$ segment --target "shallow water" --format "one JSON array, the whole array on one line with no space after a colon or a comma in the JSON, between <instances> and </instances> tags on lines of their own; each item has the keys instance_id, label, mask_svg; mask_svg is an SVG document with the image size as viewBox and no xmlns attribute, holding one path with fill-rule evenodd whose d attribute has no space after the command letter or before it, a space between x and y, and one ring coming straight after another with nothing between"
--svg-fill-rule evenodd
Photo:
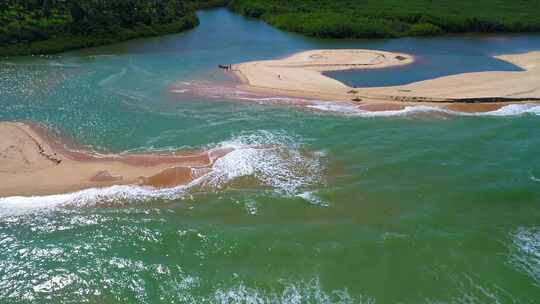
<instances>
[{"instance_id":1,"label":"shallow water","mask_svg":"<svg viewBox=\"0 0 540 304\"><path fill-rule=\"evenodd\" d=\"M461 35L455 36L428 38L406 38L386 41L379 43L368 43L367 48L382 48L387 50L415 54L415 64L370 71L362 70L352 70L325 72L327 76L334 78L352 87L371 87L401 85L451 75L463 73L491 71L521 71L522 69L508 62L494 58L492 56L536 50L540 49L540 36L522 35L493 36L489 35Z\"/></svg>"},{"instance_id":2,"label":"shallow water","mask_svg":"<svg viewBox=\"0 0 540 304\"><path fill-rule=\"evenodd\" d=\"M478 115L439 111L424 107L375 114L332 103L303 108L257 102L237 102L218 97L199 98L170 89L181 83L226 83L232 81L214 67L218 64L277 57L312 48L372 48L408 52L421 56L428 47L430 55L454 59L437 61L439 71L449 73L464 72L469 65L456 66L457 60L467 62L473 45L476 59L498 69L508 68L487 55L540 49L538 36L464 36L422 39L376 40L316 40L278 31L258 21L246 19L223 10L201 11L201 26L186 33L51 56L7 59L0 62L0 120L30 120L40 122L69 140L100 150L134 152L231 146L239 149L216 164L213 173L187 186L163 190L129 187L118 187L45 197L0 199L0 303L348 303L536 303L540 297L540 151L540 107L532 105L506 107L499 111ZM374 71L368 78L386 84L418 76Z\"/></svg>"}]
</instances>

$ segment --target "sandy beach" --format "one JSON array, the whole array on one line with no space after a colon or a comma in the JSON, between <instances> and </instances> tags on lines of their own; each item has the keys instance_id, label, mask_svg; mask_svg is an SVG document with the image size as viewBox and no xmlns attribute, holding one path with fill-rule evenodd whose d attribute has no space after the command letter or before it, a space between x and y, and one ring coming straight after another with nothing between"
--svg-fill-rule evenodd
<instances>
[{"instance_id":1,"label":"sandy beach","mask_svg":"<svg viewBox=\"0 0 540 304\"><path fill-rule=\"evenodd\" d=\"M335 100L351 100L354 96L348 93L352 88L340 82L321 74L326 71L330 71L354 69L372 69L404 65L413 62L414 58L410 55L380 51L343 49L345 50L316 50L297 53L286 58L275 60L249 62L233 65L232 70L242 82L241 88L256 92L264 92L272 94L282 94L295 97L302 97Z\"/></svg>"},{"instance_id":2,"label":"sandy beach","mask_svg":"<svg viewBox=\"0 0 540 304\"><path fill-rule=\"evenodd\" d=\"M216 160L230 152L229 148L198 152L183 152L167 154L131 154L126 155L104 154L67 148L63 142L54 138L43 129L35 125L17 122L0 122L0 184L0 196L31 195L43 195L70 192L95 187L101 187L130 184L157 187L168 187L185 184L205 173L210 171L212 165Z\"/></svg>"},{"instance_id":3,"label":"sandy beach","mask_svg":"<svg viewBox=\"0 0 540 304\"><path fill-rule=\"evenodd\" d=\"M284 59L249 62L233 65L231 69L241 82L239 88L248 91L276 95L338 101L353 101L358 103L361 108L377 110L394 109L408 105L423 104L435 105L461 111L474 112L491 111L508 104L519 102L536 102L540 100L540 52L495 56L496 58L512 63L524 70L516 72L488 72L468 73L437 78L400 86L360 88L350 87L336 80L321 74L326 71L353 69L369 69L384 68L413 63L414 57L407 54L368 50L345 50L317 50L297 53Z\"/></svg>"}]
</instances>

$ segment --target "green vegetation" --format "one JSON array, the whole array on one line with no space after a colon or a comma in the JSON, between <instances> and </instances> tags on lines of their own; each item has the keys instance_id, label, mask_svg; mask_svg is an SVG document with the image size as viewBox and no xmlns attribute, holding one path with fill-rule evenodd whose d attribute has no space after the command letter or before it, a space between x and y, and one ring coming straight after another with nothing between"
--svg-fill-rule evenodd
<instances>
[{"instance_id":1,"label":"green vegetation","mask_svg":"<svg viewBox=\"0 0 540 304\"><path fill-rule=\"evenodd\" d=\"M343 38L347 37L366 38L432 35L447 33L479 32L483 33L498 32L540 32L540 1L536 0L431 0L233 0L230 5L231 10L244 15L261 19L281 29L319 37Z\"/></svg>"},{"instance_id":2,"label":"green vegetation","mask_svg":"<svg viewBox=\"0 0 540 304\"><path fill-rule=\"evenodd\" d=\"M540 0L534 0L386 0L177 0L0 0L0 56L52 53L73 49L101 45L136 38L178 32L195 27L199 23L195 13L196 9L225 6L240 14L261 19L281 29L319 37L348 38L370 38L433 35L448 33L481 32L540 32Z\"/></svg>"},{"instance_id":3,"label":"green vegetation","mask_svg":"<svg viewBox=\"0 0 540 304\"><path fill-rule=\"evenodd\" d=\"M197 9L206 9L220 7L226 7L230 2L230 0L190 0L191 4Z\"/></svg>"},{"instance_id":4,"label":"green vegetation","mask_svg":"<svg viewBox=\"0 0 540 304\"><path fill-rule=\"evenodd\" d=\"M176 32L192 28L199 24L194 9L225 5L225 1L215 0L77 0L0 0L0 56L52 53L73 49L107 44L139 37L152 36Z\"/></svg>"}]
</instances>

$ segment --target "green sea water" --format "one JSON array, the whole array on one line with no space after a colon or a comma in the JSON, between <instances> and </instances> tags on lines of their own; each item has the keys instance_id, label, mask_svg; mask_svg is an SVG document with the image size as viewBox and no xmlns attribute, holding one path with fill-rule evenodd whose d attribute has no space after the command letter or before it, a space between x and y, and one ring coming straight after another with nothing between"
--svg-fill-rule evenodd
<instances>
[{"instance_id":1,"label":"green sea water","mask_svg":"<svg viewBox=\"0 0 540 304\"><path fill-rule=\"evenodd\" d=\"M36 121L67 140L100 151L137 152L234 146L237 150L215 164L213 173L189 186L160 190L122 186L53 196L0 198L0 303L535 303L540 301L540 107L533 105L512 106L478 116L419 107L373 114L330 102L307 108L288 106L281 100L250 97L246 101L230 100L225 84L232 80L216 68L217 64L281 57L302 50L321 48L361 48L408 52L417 56L417 63L398 71L390 70L331 75L359 85L386 85L411 82L441 75L484 70L519 70L513 65L494 59L490 55L540 50L540 36L456 36L386 40L317 40L283 32L221 9L199 12L201 26L180 34L55 55L0 60L0 120ZM213 91L202 96L189 95L191 86L205 84Z\"/></svg>"}]
</instances>

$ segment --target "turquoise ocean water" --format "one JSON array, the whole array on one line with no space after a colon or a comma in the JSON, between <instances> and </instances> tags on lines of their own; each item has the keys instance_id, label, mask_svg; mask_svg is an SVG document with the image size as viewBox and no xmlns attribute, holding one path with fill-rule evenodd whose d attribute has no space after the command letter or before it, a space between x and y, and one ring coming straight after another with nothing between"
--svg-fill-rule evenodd
<instances>
[{"instance_id":1,"label":"turquoise ocean water","mask_svg":"<svg viewBox=\"0 0 540 304\"><path fill-rule=\"evenodd\" d=\"M284 32L220 9L200 12L201 26L189 32L56 55L5 59L0 61L0 120L28 120L38 122L68 140L100 151L137 152L231 146L238 149L217 163L212 176L187 187L158 190L130 187L115 187L54 196L0 198L0 303L540 303L540 107L533 105L510 106L497 111L478 115L439 111L424 107L372 114L329 103L311 109L275 104L259 97L245 103L226 99L217 85L216 97L197 97L170 90L177 85L228 83L232 80L216 68L217 64L281 57L302 50L321 48L363 48L407 52L418 56L414 65L392 70L337 73L330 75L347 83L368 86L401 84L456 73L487 70L520 70L513 65L494 59L491 55L540 50L540 35L455 36L385 40L318 40Z\"/></svg>"}]
</instances>

